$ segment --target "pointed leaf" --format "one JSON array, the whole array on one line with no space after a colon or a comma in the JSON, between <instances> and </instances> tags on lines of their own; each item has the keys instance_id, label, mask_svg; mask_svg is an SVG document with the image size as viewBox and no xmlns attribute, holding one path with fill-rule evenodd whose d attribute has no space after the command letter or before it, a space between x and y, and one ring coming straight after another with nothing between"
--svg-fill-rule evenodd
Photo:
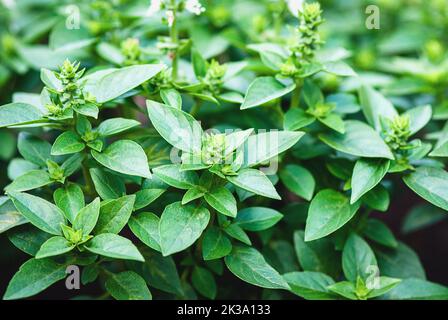
<instances>
[{"instance_id":1,"label":"pointed leaf","mask_svg":"<svg viewBox=\"0 0 448 320\"><path fill-rule=\"evenodd\" d=\"M98 235L84 245L87 250L93 253L108 257L119 259L123 259L140 261L144 261L143 257L138 250L132 243L131 241L125 238L115 234L107 233L102 234Z\"/></svg>"},{"instance_id":2,"label":"pointed leaf","mask_svg":"<svg viewBox=\"0 0 448 320\"><path fill-rule=\"evenodd\" d=\"M305 241L312 241L327 236L340 228L348 222L354 215L359 207L356 204L350 207L349 199L342 194L334 190L326 189L319 192L312 201L309 208L305 231Z\"/></svg>"},{"instance_id":3,"label":"pointed leaf","mask_svg":"<svg viewBox=\"0 0 448 320\"><path fill-rule=\"evenodd\" d=\"M164 256L165 256L184 250L190 246L199 238L209 222L210 217L210 213L206 208L189 205L182 206L180 202L176 202L167 206L163 212L159 222L160 244Z\"/></svg>"},{"instance_id":4,"label":"pointed leaf","mask_svg":"<svg viewBox=\"0 0 448 320\"><path fill-rule=\"evenodd\" d=\"M99 163L112 170L120 173L147 178L151 178L151 174L149 170L148 161L147 157L142 147L136 142L129 140L120 140L110 145L107 149L100 153L92 149L92 155Z\"/></svg>"},{"instance_id":5,"label":"pointed leaf","mask_svg":"<svg viewBox=\"0 0 448 320\"><path fill-rule=\"evenodd\" d=\"M24 216L34 225L45 232L55 235L62 235L60 224L65 222L64 214L60 209L53 204L39 197L24 193L14 192L10 192L9 195L17 209Z\"/></svg>"},{"instance_id":6,"label":"pointed leaf","mask_svg":"<svg viewBox=\"0 0 448 320\"><path fill-rule=\"evenodd\" d=\"M234 247L231 253L225 257L225 262L228 269L236 276L246 282L260 287L272 289L290 289L287 283L278 272L269 265L261 254L255 249L250 247L234 246Z\"/></svg>"}]
</instances>

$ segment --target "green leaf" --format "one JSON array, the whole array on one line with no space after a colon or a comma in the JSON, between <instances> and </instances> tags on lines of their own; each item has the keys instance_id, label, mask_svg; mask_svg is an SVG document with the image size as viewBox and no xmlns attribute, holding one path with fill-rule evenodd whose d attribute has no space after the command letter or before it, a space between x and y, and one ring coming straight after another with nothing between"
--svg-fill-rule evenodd
<instances>
[{"instance_id":1,"label":"green leaf","mask_svg":"<svg viewBox=\"0 0 448 320\"><path fill-rule=\"evenodd\" d=\"M347 281L342 281L329 286L328 285L328 290L348 299L353 300L358 300L358 298L356 294L356 288L354 283Z\"/></svg>"},{"instance_id":2,"label":"green leaf","mask_svg":"<svg viewBox=\"0 0 448 320\"><path fill-rule=\"evenodd\" d=\"M21 192L36 189L47 185L52 183L53 181L50 176L46 171L40 170L31 170L20 176L15 179L12 183L5 187L5 191L8 192L12 191Z\"/></svg>"},{"instance_id":3,"label":"green leaf","mask_svg":"<svg viewBox=\"0 0 448 320\"><path fill-rule=\"evenodd\" d=\"M197 78L201 78L206 76L207 70L207 64L206 60L202 57L201 53L195 48L193 47L191 50L191 59L193 67L194 72Z\"/></svg>"},{"instance_id":4,"label":"green leaf","mask_svg":"<svg viewBox=\"0 0 448 320\"><path fill-rule=\"evenodd\" d=\"M146 100L149 117L153 125L160 135L169 143L175 147L183 151L195 154L201 152L201 147L203 131L199 123L190 115L178 109L171 107L150 100Z\"/></svg>"},{"instance_id":5,"label":"green leaf","mask_svg":"<svg viewBox=\"0 0 448 320\"><path fill-rule=\"evenodd\" d=\"M61 169L65 171L64 172L65 177L69 177L73 174L77 172L82 166L82 162L83 162L85 157L83 153L78 153L69 157L60 165Z\"/></svg>"},{"instance_id":6,"label":"green leaf","mask_svg":"<svg viewBox=\"0 0 448 320\"><path fill-rule=\"evenodd\" d=\"M137 210L141 209L146 207L160 197L166 190L167 189L143 189L135 193L136 197L134 205L134 211Z\"/></svg>"},{"instance_id":7,"label":"green leaf","mask_svg":"<svg viewBox=\"0 0 448 320\"><path fill-rule=\"evenodd\" d=\"M114 135L128 130L140 125L140 122L137 121L132 119L118 118L111 118L113 119L108 119L102 122L98 127L98 131L99 135L105 137Z\"/></svg>"},{"instance_id":8,"label":"green leaf","mask_svg":"<svg viewBox=\"0 0 448 320\"><path fill-rule=\"evenodd\" d=\"M181 296L184 294L181 284L180 278L176 268L176 265L172 257L164 257L159 253L148 248L143 248L142 253L145 259L145 263L127 262L128 265L132 265L132 269L140 274L151 287L170 293Z\"/></svg>"},{"instance_id":9,"label":"green leaf","mask_svg":"<svg viewBox=\"0 0 448 320\"><path fill-rule=\"evenodd\" d=\"M57 137L52 147L51 152L52 155L63 155L77 153L85 149L85 145L79 135L72 131L66 131Z\"/></svg>"},{"instance_id":10,"label":"green leaf","mask_svg":"<svg viewBox=\"0 0 448 320\"><path fill-rule=\"evenodd\" d=\"M98 118L99 110L98 106L92 103L85 103L85 104L73 106L73 110L74 110L79 114L97 119Z\"/></svg>"},{"instance_id":11,"label":"green leaf","mask_svg":"<svg viewBox=\"0 0 448 320\"><path fill-rule=\"evenodd\" d=\"M202 188L198 187L194 187L190 189L184 194L184 195L182 199L182 205L184 205L192 201L200 198L204 196L205 195L205 191Z\"/></svg>"},{"instance_id":12,"label":"green leaf","mask_svg":"<svg viewBox=\"0 0 448 320\"><path fill-rule=\"evenodd\" d=\"M217 289L215 280L213 274L205 268L198 267L194 267L192 274L192 284L195 289L202 295L210 299L215 299L217 293Z\"/></svg>"},{"instance_id":13,"label":"green leaf","mask_svg":"<svg viewBox=\"0 0 448 320\"><path fill-rule=\"evenodd\" d=\"M429 204L424 204L413 207L411 211L407 214L403 222L401 229L403 233L407 234L412 232L417 231L435 224L438 222L448 218L446 212L436 207Z\"/></svg>"},{"instance_id":14,"label":"green leaf","mask_svg":"<svg viewBox=\"0 0 448 320\"><path fill-rule=\"evenodd\" d=\"M279 45L277 45L270 43L261 43L257 44L251 44L246 47L259 53L262 63L269 68L276 71L280 71L281 66L287 58L287 54L285 49Z\"/></svg>"},{"instance_id":15,"label":"green leaf","mask_svg":"<svg viewBox=\"0 0 448 320\"><path fill-rule=\"evenodd\" d=\"M160 95L164 103L167 105L180 110L182 109L182 98L180 94L177 90L173 89L163 89L161 90L160 91Z\"/></svg>"},{"instance_id":16,"label":"green leaf","mask_svg":"<svg viewBox=\"0 0 448 320\"><path fill-rule=\"evenodd\" d=\"M310 300L330 300L335 298L333 294L326 288L334 283L332 278L324 274L319 272L304 271L302 272L291 272L283 275L283 277L290 287L292 292L297 295L305 299Z\"/></svg>"},{"instance_id":17,"label":"green leaf","mask_svg":"<svg viewBox=\"0 0 448 320\"><path fill-rule=\"evenodd\" d=\"M47 240L53 236L37 228L30 224L27 224L14 229L7 233L9 239L13 245L22 251L29 255L35 256L38 251L43 243Z\"/></svg>"},{"instance_id":18,"label":"green leaf","mask_svg":"<svg viewBox=\"0 0 448 320\"><path fill-rule=\"evenodd\" d=\"M11 200L6 197L0 197L0 234L12 228L23 224L28 222L26 218L21 215L14 206Z\"/></svg>"},{"instance_id":19,"label":"green leaf","mask_svg":"<svg viewBox=\"0 0 448 320\"><path fill-rule=\"evenodd\" d=\"M23 159L19 158L16 158L11 160L8 166L7 171L8 179L13 180L22 175L32 170L39 169L39 168L40 167L33 163Z\"/></svg>"},{"instance_id":20,"label":"green leaf","mask_svg":"<svg viewBox=\"0 0 448 320\"><path fill-rule=\"evenodd\" d=\"M96 197L91 203L80 210L77 214L75 219L73 223L73 228L76 230L82 230L84 236L89 235L95 227L97 223L100 211L100 198Z\"/></svg>"},{"instance_id":21,"label":"green leaf","mask_svg":"<svg viewBox=\"0 0 448 320\"><path fill-rule=\"evenodd\" d=\"M327 72L334 74L338 76L351 77L357 76L356 72L352 69L349 65L342 61L331 61L324 63L323 69Z\"/></svg>"},{"instance_id":22,"label":"green leaf","mask_svg":"<svg viewBox=\"0 0 448 320\"><path fill-rule=\"evenodd\" d=\"M306 200L310 201L313 195L315 187L315 181L310 171L303 167L298 165L291 164L286 166L280 171L279 175L281 180L288 190L301 197Z\"/></svg>"},{"instance_id":23,"label":"green leaf","mask_svg":"<svg viewBox=\"0 0 448 320\"><path fill-rule=\"evenodd\" d=\"M448 288L444 286L431 282L420 279L411 279L403 279L398 285L386 294L385 298L392 300L448 300Z\"/></svg>"},{"instance_id":24,"label":"green leaf","mask_svg":"<svg viewBox=\"0 0 448 320\"><path fill-rule=\"evenodd\" d=\"M274 209L261 207L248 207L250 208L245 208L239 211L237 216L235 220L235 223L245 230L252 231L261 231L270 228L283 218L282 214Z\"/></svg>"},{"instance_id":25,"label":"green leaf","mask_svg":"<svg viewBox=\"0 0 448 320\"><path fill-rule=\"evenodd\" d=\"M429 121L431 120L432 114L432 107L429 105L424 105L426 106L421 106L410 109L403 114L409 116L410 122L410 132L412 135L416 133L426 126Z\"/></svg>"},{"instance_id":26,"label":"green leaf","mask_svg":"<svg viewBox=\"0 0 448 320\"><path fill-rule=\"evenodd\" d=\"M104 170L97 168L91 168L89 171L96 191L100 197L104 200L112 199L116 199L126 194L126 188L124 183L122 179Z\"/></svg>"},{"instance_id":27,"label":"green leaf","mask_svg":"<svg viewBox=\"0 0 448 320\"><path fill-rule=\"evenodd\" d=\"M295 89L295 84L293 84L286 86L274 78L272 77L258 77L250 84L245 95L244 101L241 106L241 110L255 107L266 103L273 100L281 97L287 94Z\"/></svg>"},{"instance_id":28,"label":"green leaf","mask_svg":"<svg viewBox=\"0 0 448 320\"><path fill-rule=\"evenodd\" d=\"M184 250L190 246L199 238L209 222L210 217L210 213L206 208L189 205L182 206L180 202L176 202L167 206L163 212L159 222L160 244L164 256L165 256Z\"/></svg>"},{"instance_id":29,"label":"green leaf","mask_svg":"<svg viewBox=\"0 0 448 320\"><path fill-rule=\"evenodd\" d=\"M266 197L279 200L281 199L271 182L266 176L263 172L255 169L244 169L239 172L237 176L227 176L227 179L233 184L243 189L254 193Z\"/></svg>"},{"instance_id":30,"label":"green leaf","mask_svg":"<svg viewBox=\"0 0 448 320\"><path fill-rule=\"evenodd\" d=\"M40 259L60 255L69 252L75 248L75 244L71 243L62 236L54 236L43 243L39 250L36 254L36 259Z\"/></svg>"},{"instance_id":31,"label":"green leaf","mask_svg":"<svg viewBox=\"0 0 448 320\"><path fill-rule=\"evenodd\" d=\"M136 215L131 217L128 223L131 230L134 234L138 238L145 244L151 248L160 252L161 250L160 246L159 223L159 217L151 212L141 212Z\"/></svg>"},{"instance_id":32,"label":"green leaf","mask_svg":"<svg viewBox=\"0 0 448 320\"><path fill-rule=\"evenodd\" d=\"M86 284L92 283L98 278L100 270L99 266L96 264L92 264L94 265L89 265L83 268L81 276L81 283L84 285L88 285Z\"/></svg>"},{"instance_id":33,"label":"green leaf","mask_svg":"<svg viewBox=\"0 0 448 320\"><path fill-rule=\"evenodd\" d=\"M398 243L394 236L392 232L382 221L375 219L368 219L364 232L364 235L368 238L378 243L388 247L395 248L398 246Z\"/></svg>"},{"instance_id":34,"label":"green leaf","mask_svg":"<svg viewBox=\"0 0 448 320\"><path fill-rule=\"evenodd\" d=\"M263 252L267 257L267 261L281 274L289 272L297 271L299 268L294 252L294 248L289 241L283 240L275 240L267 239L272 236L272 232L263 232L259 234L259 235L263 243L264 242L270 241L268 245L264 248Z\"/></svg>"},{"instance_id":35,"label":"green leaf","mask_svg":"<svg viewBox=\"0 0 448 320\"><path fill-rule=\"evenodd\" d=\"M60 188L55 191L53 195L55 204L64 212L64 216L71 222L73 222L78 212L85 206L85 202L83 193L81 188L78 184L70 183L63 188Z\"/></svg>"},{"instance_id":36,"label":"green leaf","mask_svg":"<svg viewBox=\"0 0 448 320\"><path fill-rule=\"evenodd\" d=\"M129 140L120 140L110 145L107 149L100 153L92 149L92 156L102 165L114 171L125 174L147 178L151 178L151 174L149 170L148 161L147 157L142 147L136 142Z\"/></svg>"},{"instance_id":37,"label":"green leaf","mask_svg":"<svg viewBox=\"0 0 448 320\"><path fill-rule=\"evenodd\" d=\"M390 248L377 248L375 252L378 264L382 275L397 278L415 278L426 279L425 272L417 254L409 247L403 243L398 242L398 246L394 249Z\"/></svg>"},{"instance_id":38,"label":"green leaf","mask_svg":"<svg viewBox=\"0 0 448 320\"><path fill-rule=\"evenodd\" d=\"M65 278L66 274L66 265L58 264L49 259L30 259L23 264L11 280L8 286L5 294L3 298L6 300L18 299L32 296L44 290L56 282Z\"/></svg>"},{"instance_id":39,"label":"green leaf","mask_svg":"<svg viewBox=\"0 0 448 320\"><path fill-rule=\"evenodd\" d=\"M216 98L225 102L238 104L242 104L244 100L244 98L240 93L236 92L225 92L221 94Z\"/></svg>"},{"instance_id":40,"label":"green leaf","mask_svg":"<svg viewBox=\"0 0 448 320\"><path fill-rule=\"evenodd\" d=\"M246 129L248 130L240 131L235 131L229 134L225 135L225 148L224 155L228 155L232 152L237 149L246 141L253 131L253 129Z\"/></svg>"},{"instance_id":41,"label":"green leaf","mask_svg":"<svg viewBox=\"0 0 448 320\"><path fill-rule=\"evenodd\" d=\"M132 243L131 241L125 238L115 234L109 233L104 233L94 237L83 246L88 250L93 253L108 257L119 259L123 259L139 261L144 261L143 257L138 250Z\"/></svg>"},{"instance_id":42,"label":"green leaf","mask_svg":"<svg viewBox=\"0 0 448 320\"><path fill-rule=\"evenodd\" d=\"M390 162L389 160L381 159L361 159L356 162L351 180L352 192L350 202L352 204L356 202L359 199L366 193L375 187L383 178L389 170Z\"/></svg>"},{"instance_id":43,"label":"green leaf","mask_svg":"<svg viewBox=\"0 0 448 320\"><path fill-rule=\"evenodd\" d=\"M360 107L357 102L357 98L355 95L346 93L336 93L334 94L328 95L325 102L336 105L334 111L340 114L349 114L356 113L360 111Z\"/></svg>"},{"instance_id":44,"label":"green leaf","mask_svg":"<svg viewBox=\"0 0 448 320\"><path fill-rule=\"evenodd\" d=\"M45 86L56 91L63 91L63 85L61 81L56 77L55 72L52 71L45 68L42 68L40 73L40 77L41 81L45 84Z\"/></svg>"},{"instance_id":45,"label":"green leaf","mask_svg":"<svg viewBox=\"0 0 448 320\"><path fill-rule=\"evenodd\" d=\"M359 94L362 110L369 124L375 128L379 132L382 128L380 118L381 117L392 119L398 115L397 111L396 111L391 102L382 95L379 92L368 86L363 85L359 90Z\"/></svg>"},{"instance_id":46,"label":"green leaf","mask_svg":"<svg viewBox=\"0 0 448 320\"><path fill-rule=\"evenodd\" d=\"M232 252L225 257L225 263L228 269L237 277L244 281L257 286L270 289L281 289L290 290L289 286L279 273L268 264L262 255L255 249L250 247L234 246Z\"/></svg>"},{"instance_id":47,"label":"green leaf","mask_svg":"<svg viewBox=\"0 0 448 320\"><path fill-rule=\"evenodd\" d=\"M29 104L23 103L11 103L1 106L0 107L0 128L15 125L21 124L25 124L43 119L43 113L37 108Z\"/></svg>"},{"instance_id":48,"label":"green leaf","mask_svg":"<svg viewBox=\"0 0 448 320\"><path fill-rule=\"evenodd\" d=\"M323 117L317 119L326 126L338 132L339 133L344 134L345 132L345 124L343 120L339 115L333 113Z\"/></svg>"},{"instance_id":49,"label":"green leaf","mask_svg":"<svg viewBox=\"0 0 448 320\"><path fill-rule=\"evenodd\" d=\"M167 165L156 167L153 170L154 175L167 184L174 187L179 189L183 189L187 190L197 185L199 180L198 176L195 172L191 171L181 171L181 165L175 164Z\"/></svg>"},{"instance_id":50,"label":"green leaf","mask_svg":"<svg viewBox=\"0 0 448 320\"><path fill-rule=\"evenodd\" d=\"M14 133L8 130L4 130L0 129L0 141L2 141L2 143L0 147L0 160L6 160L11 161L16 152L16 137Z\"/></svg>"},{"instance_id":51,"label":"green leaf","mask_svg":"<svg viewBox=\"0 0 448 320\"><path fill-rule=\"evenodd\" d=\"M420 196L429 202L443 209L448 211L448 173L442 169L429 167L419 167L416 171L404 177L403 179L407 186Z\"/></svg>"},{"instance_id":52,"label":"green leaf","mask_svg":"<svg viewBox=\"0 0 448 320\"><path fill-rule=\"evenodd\" d=\"M118 234L126 225L132 213L134 205L135 199L135 195L129 195L116 199L112 200L108 200L102 203L100 210L99 218L94 230L95 234L111 233Z\"/></svg>"},{"instance_id":53,"label":"green leaf","mask_svg":"<svg viewBox=\"0 0 448 320\"><path fill-rule=\"evenodd\" d=\"M401 282L401 279L398 279L386 277L379 277L379 280L378 287L373 287L375 288L371 289L366 298L369 299L384 295L386 293L391 290L397 285Z\"/></svg>"},{"instance_id":54,"label":"green leaf","mask_svg":"<svg viewBox=\"0 0 448 320\"><path fill-rule=\"evenodd\" d=\"M210 227L212 228L207 229L204 235L202 242L202 255L204 260L210 260L219 259L228 255L232 250L232 245L230 241L226 235L219 229L215 227Z\"/></svg>"},{"instance_id":55,"label":"green leaf","mask_svg":"<svg viewBox=\"0 0 448 320\"><path fill-rule=\"evenodd\" d=\"M318 104L324 102L324 97L321 90L320 89L312 80L306 79L305 79L302 92L304 100L308 107L314 107Z\"/></svg>"},{"instance_id":56,"label":"green leaf","mask_svg":"<svg viewBox=\"0 0 448 320\"><path fill-rule=\"evenodd\" d=\"M112 100L137 87L150 79L159 73L165 66L161 64L148 64L144 65L138 65L126 67L119 69L111 69L106 71L102 70L102 76L98 79L94 79L94 84L88 87L88 91L95 97L98 103L103 103Z\"/></svg>"},{"instance_id":57,"label":"green leaf","mask_svg":"<svg viewBox=\"0 0 448 320\"><path fill-rule=\"evenodd\" d=\"M373 209L378 211L385 212L387 211L390 203L390 198L389 193L385 187L380 184L377 185L377 186L365 194L362 198L362 202L363 202L368 206Z\"/></svg>"},{"instance_id":58,"label":"green leaf","mask_svg":"<svg viewBox=\"0 0 448 320\"><path fill-rule=\"evenodd\" d=\"M34 136L21 132L18 137L18 149L21 155L27 160L41 167L46 167L46 163L48 159L51 159L50 150L51 152L51 146L48 142Z\"/></svg>"},{"instance_id":59,"label":"green leaf","mask_svg":"<svg viewBox=\"0 0 448 320\"><path fill-rule=\"evenodd\" d=\"M51 203L39 197L24 193L14 192L9 192L9 196L13 202L18 211L30 221L33 225L46 232L55 235L62 235L60 224L64 224L65 222L64 213L57 207Z\"/></svg>"},{"instance_id":60,"label":"green leaf","mask_svg":"<svg viewBox=\"0 0 448 320\"><path fill-rule=\"evenodd\" d=\"M248 245L252 245L251 241L247 234L246 233L241 227L236 224L230 224L223 229L229 236Z\"/></svg>"},{"instance_id":61,"label":"green leaf","mask_svg":"<svg viewBox=\"0 0 448 320\"><path fill-rule=\"evenodd\" d=\"M151 300L152 296L144 280L141 276L134 272L130 271L125 271L120 273L112 275L106 280L105 285L106 289L111 295L111 296L117 300Z\"/></svg>"},{"instance_id":62,"label":"green leaf","mask_svg":"<svg viewBox=\"0 0 448 320\"><path fill-rule=\"evenodd\" d=\"M309 114L302 109L298 108L291 108L286 113L284 117L284 121L283 125L285 130L289 130L293 131L298 130L311 124L316 120L316 118L310 114Z\"/></svg>"},{"instance_id":63,"label":"green leaf","mask_svg":"<svg viewBox=\"0 0 448 320\"><path fill-rule=\"evenodd\" d=\"M305 241L312 241L327 236L345 225L355 214L360 205L356 205L350 206L348 198L342 194L334 190L326 189L319 192L312 201L309 208L305 231Z\"/></svg>"},{"instance_id":64,"label":"green leaf","mask_svg":"<svg viewBox=\"0 0 448 320\"><path fill-rule=\"evenodd\" d=\"M269 132L265 132L250 136L246 141L244 152L244 165L251 167L260 164L273 158L287 150L296 144L305 133L304 132L282 131L273 131Z\"/></svg>"},{"instance_id":65,"label":"green leaf","mask_svg":"<svg viewBox=\"0 0 448 320\"><path fill-rule=\"evenodd\" d=\"M308 242L304 242L304 232L300 230L294 233L293 239L295 252L301 267L305 271L311 271L324 273L336 277L338 276L340 269L340 254L335 249L334 244L330 239L324 238Z\"/></svg>"},{"instance_id":66,"label":"green leaf","mask_svg":"<svg viewBox=\"0 0 448 320\"><path fill-rule=\"evenodd\" d=\"M373 252L369 245L360 237L353 233L348 237L344 246L342 258L342 264L345 277L352 282L356 282L358 277L365 281L375 270L374 268L377 268L377 261Z\"/></svg>"},{"instance_id":67,"label":"green leaf","mask_svg":"<svg viewBox=\"0 0 448 320\"><path fill-rule=\"evenodd\" d=\"M319 138L325 143L334 149L341 152L356 156L370 158L384 158L393 160L394 157L389 148L381 138L378 133L374 131L371 127L357 120L347 120L345 123L346 133L342 134L334 132L319 135Z\"/></svg>"},{"instance_id":68,"label":"green leaf","mask_svg":"<svg viewBox=\"0 0 448 320\"><path fill-rule=\"evenodd\" d=\"M101 42L96 46L96 50L99 56L106 60L107 60L117 65L123 65L125 58L122 53L120 49L120 48L106 42Z\"/></svg>"},{"instance_id":69,"label":"green leaf","mask_svg":"<svg viewBox=\"0 0 448 320\"><path fill-rule=\"evenodd\" d=\"M228 216L232 217L236 217L237 213L237 207L236 200L232 193L228 189L224 187L219 187L205 193L204 197L207 203L216 210L221 213Z\"/></svg>"},{"instance_id":70,"label":"green leaf","mask_svg":"<svg viewBox=\"0 0 448 320\"><path fill-rule=\"evenodd\" d=\"M448 141L446 141L436 146L434 149L429 155L429 156L434 157L448 157Z\"/></svg>"}]
</instances>

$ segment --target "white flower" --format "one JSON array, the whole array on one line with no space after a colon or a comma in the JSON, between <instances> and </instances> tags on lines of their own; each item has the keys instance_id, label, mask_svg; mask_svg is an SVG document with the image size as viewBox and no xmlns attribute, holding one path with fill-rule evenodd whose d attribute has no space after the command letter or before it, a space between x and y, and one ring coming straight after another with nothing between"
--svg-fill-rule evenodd
<instances>
[{"instance_id":1,"label":"white flower","mask_svg":"<svg viewBox=\"0 0 448 320\"><path fill-rule=\"evenodd\" d=\"M147 9L146 16L151 16L156 13L160 11L162 6L162 0L151 0L151 2L149 8Z\"/></svg>"},{"instance_id":2,"label":"white flower","mask_svg":"<svg viewBox=\"0 0 448 320\"><path fill-rule=\"evenodd\" d=\"M166 13L168 25L170 28L173 24L175 19L174 12L171 10L167 10Z\"/></svg>"},{"instance_id":3,"label":"white flower","mask_svg":"<svg viewBox=\"0 0 448 320\"><path fill-rule=\"evenodd\" d=\"M298 17L298 12L303 10L303 7L305 0L287 0L287 3L289 11L296 17Z\"/></svg>"},{"instance_id":4,"label":"white flower","mask_svg":"<svg viewBox=\"0 0 448 320\"><path fill-rule=\"evenodd\" d=\"M185 5L185 9L190 12L196 15L200 15L202 13L206 10L201 4L198 0L186 0Z\"/></svg>"}]
</instances>

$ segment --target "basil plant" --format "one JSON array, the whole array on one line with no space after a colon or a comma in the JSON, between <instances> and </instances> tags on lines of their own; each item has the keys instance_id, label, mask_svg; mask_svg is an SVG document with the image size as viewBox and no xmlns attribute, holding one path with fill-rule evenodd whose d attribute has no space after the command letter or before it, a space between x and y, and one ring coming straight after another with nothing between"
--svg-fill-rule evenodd
<instances>
[{"instance_id":1,"label":"basil plant","mask_svg":"<svg viewBox=\"0 0 448 320\"><path fill-rule=\"evenodd\" d=\"M427 274L416 252L401 240L407 234L446 219L448 204L448 173L445 168L448 153L447 97L448 57L445 50L448 13L440 1L379 1L385 31L367 30L363 21L365 2L277 0L209 1L201 0L87 1L21 1L1 3L0 96L0 184L4 187L0 202L1 255L13 269L1 273L7 284L2 290L4 299L54 297L58 291L68 298L134 300L167 299L351 299L448 299L448 288ZM401 232L388 223L409 208ZM428 10L441 7L437 16L428 20ZM404 27L413 21L412 31Z\"/></svg>"}]
</instances>

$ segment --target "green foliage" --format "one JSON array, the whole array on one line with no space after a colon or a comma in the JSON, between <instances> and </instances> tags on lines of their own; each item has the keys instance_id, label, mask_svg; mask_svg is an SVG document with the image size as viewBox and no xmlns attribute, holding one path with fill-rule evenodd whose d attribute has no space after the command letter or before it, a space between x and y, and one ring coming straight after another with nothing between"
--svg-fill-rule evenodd
<instances>
[{"instance_id":1,"label":"green foliage","mask_svg":"<svg viewBox=\"0 0 448 320\"><path fill-rule=\"evenodd\" d=\"M347 7L342 1L271 1L227 0L223 2L174 0L152 1L79 1L81 28L67 29L64 3L28 1L7 9L0 3L0 183L5 193L0 198L0 234L14 246L7 254L17 249L30 256L8 283L3 299L21 299L37 295L65 277L68 265L82 266L81 283L103 293L88 298L129 300L172 299L298 298L314 300L347 299L448 299L448 288L429 280L417 255L386 222L376 211L398 216L396 211L417 203L403 219L402 232L410 233L445 220L448 209L448 174L445 168L448 155L448 56L445 49L448 12L436 2L382 1L382 32L368 32L354 14L364 11L365 1L357 0ZM420 202L407 198L406 187Z\"/></svg>"}]
</instances>

